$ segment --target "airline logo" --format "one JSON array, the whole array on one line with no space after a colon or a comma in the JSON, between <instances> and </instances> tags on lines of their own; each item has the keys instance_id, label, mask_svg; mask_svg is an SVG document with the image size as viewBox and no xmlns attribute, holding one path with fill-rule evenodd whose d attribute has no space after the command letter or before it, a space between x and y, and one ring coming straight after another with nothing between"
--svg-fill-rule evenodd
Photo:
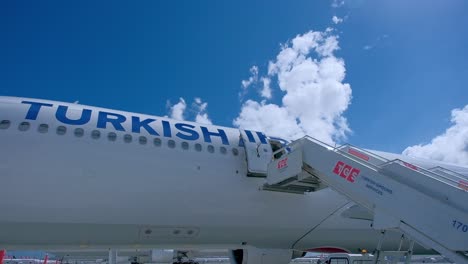
<instances>
[{"instance_id":1,"label":"airline logo","mask_svg":"<svg viewBox=\"0 0 468 264\"><path fill-rule=\"evenodd\" d=\"M286 158L284 159L279 161L277 165L277 169L282 169L287 167L288 165L288 158Z\"/></svg>"},{"instance_id":2,"label":"airline logo","mask_svg":"<svg viewBox=\"0 0 468 264\"><path fill-rule=\"evenodd\" d=\"M55 111L55 119L61 123L76 126L85 125L91 122L95 122L94 126L99 129L112 128L117 131L137 133L144 131L154 136L171 138L175 136L180 139L189 141L202 140L207 143L211 143L214 138L219 138L224 145L230 145L229 139L224 129L218 127L197 125L183 122L175 122L172 120L168 120L144 117L137 115L123 115L119 113L103 111L98 111L94 113L96 110L84 107L76 110L79 114L78 117L72 118L69 117L71 111L67 105L53 105L55 104L32 101L22 101L21 103L29 107L26 113L25 119L30 120L36 120L40 114L41 110L45 108L53 108ZM253 143L260 141L261 144L268 144L268 139L279 140L284 146L289 142L280 138L266 136L264 133L247 130L244 130L247 137L248 142ZM238 145L241 147L245 146L243 140L240 140ZM96 119L92 119L92 114L97 115Z\"/></svg>"},{"instance_id":3,"label":"airline logo","mask_svg":"<svg viewBox=\"0 0 468 264\"><path fill-rule=\"evenodd\" d=\"M360 174L360 170L358 168L354 168L351 166L341 161L338 161L335 166L333 170L333 173L345 179L350 182L354 183L356 178Z\"/></svg>"}]
</instances>

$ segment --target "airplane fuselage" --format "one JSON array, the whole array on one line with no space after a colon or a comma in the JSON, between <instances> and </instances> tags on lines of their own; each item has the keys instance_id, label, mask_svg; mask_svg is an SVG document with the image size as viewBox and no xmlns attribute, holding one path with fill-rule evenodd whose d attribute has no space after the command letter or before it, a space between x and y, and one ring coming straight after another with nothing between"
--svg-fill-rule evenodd
<instances>
[{"instance_id":1,"label":"airplane fuselage","mask_svg":"<svg viewBox=\"0 0 468 264\"><path fill-rule=\"evenodd\" d=\"M371 221L347 218L340 215L352 205L346 198L328 188L320 191L301 195L264 191L259 188L266 180L262 178L248 177L244 144L237 129L216 126L74 104L26 98L0 97L0 144L2 151L0 162L0 247L11 248L116 247L153 247L158 246L193 247L200 245L214 245L230 247L249 245L266 248L295 248L304 249L328 246L340 247L353 251L359 248L374 248L379 234L370 228ZM269 137L260 132L245 130L248 142L269 148Z\"/></svg>"}]
</instances>

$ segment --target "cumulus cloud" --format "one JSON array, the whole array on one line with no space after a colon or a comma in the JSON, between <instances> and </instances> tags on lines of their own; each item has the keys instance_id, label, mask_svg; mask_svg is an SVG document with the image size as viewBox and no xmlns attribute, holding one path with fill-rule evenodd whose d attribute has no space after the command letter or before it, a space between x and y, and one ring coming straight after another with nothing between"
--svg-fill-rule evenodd
<instances>
[{"instance_id":1,"label":"cumulus cloud","mask_svg":"<svg viewBox=\"0 0 468 264\"><path fill-rule=\"evenodd\" d=\"M344 83L345 73L345 65L343 59L335 57L334 52L339 49L338 36L332 35L332 31L318 32L311 31L298 36L284 44L275 59L269 62L267 75L261 79L267 79L271 91L271 83L274 82L282 95L281 104L267 103L268 96L262 96L266 99L259 102L252 99L245 101L238 116L234 121L234 125L244 128L269 132L271 136L278 136L289 139L295 139L307 134L329 143L344 139L346 135L350 131L346 119L343 115L351 100L351 88L348 83Z\"/></svg>"},{"instance_id":2,"label":"cumulus cloud","mask_svg":"<svg viewBox=\"0 0 468 264\"><path fill-rule=\"evenodd\" d=\"M183 98L179 98L179 102L171 107L170 110L170 117L174 119L180 120L184 120L184 112L186 108L186 103L184 99Z\"/></svg>"},{"instance_id":3,"label":"cumulus cloud","mask_svg":"<svg viewBox=\"0 0 468 264\"><path fill-rule=\"evenodd\" d=\"M468 105L461 109L454 109L451 113L451 118L452 126L447 129L444 133L436 137L428 144L421 144L409 147L404 150L403 154L409 156L425 158L448 162L468 165Z\"/></svg>"},{"instance_id":4,"label":"cumulus cloud","mask_svg":"<svg viewBox=\"0 0 468 264\"><path fill-rule=\"evenodd\" d=\"M338 24L343 22L343 19L336 16L334 16L333 15L332 20L334 24Z\"/></svg>"},{"instance_id":5,"label":"cumulus cloud","mask_svg":"<svg viewBox=\"0 0 468 264\"><path fill-rule=\"evenodd\" d=\"M172 106L168 103L170 110L169 117L174 119L181 120L187 120L205 124L212 124L207 112L207 108L208 104L200 99L201 98L196 97L193 102L188 108L186 102L184 98L179 98L179 102Z\"/></svg>"},{"instance_id":6,"label":"cumulus cloud","mask_svg":"<svg viewBox=\"0 0 468 264\"><path fill-rule=\"evenodd\" d=\"M238 117L235 119L234 124L243 128L247 128L252 130L268 132L271 135L290 139L300 137L304 135L303 131L299 127L295 118L286 108L273 104L266 104L264 101L260 103L252 100L247 100L244 104Z\"/></svg>"},{"instance_id":7,"label":"cumulus cloud","mask_svg":"<svg viewBox=\"0 0 468 264\"><path fill-rule=\"evenodd\" d=\"M250 71L251 75L247 80L242 80L242 82L241 83L243 88L246 89L253 84L257 83L258 81L258 66L255 66L255 65L251 67L249 71Z\"/></svg>"}]
</instances>

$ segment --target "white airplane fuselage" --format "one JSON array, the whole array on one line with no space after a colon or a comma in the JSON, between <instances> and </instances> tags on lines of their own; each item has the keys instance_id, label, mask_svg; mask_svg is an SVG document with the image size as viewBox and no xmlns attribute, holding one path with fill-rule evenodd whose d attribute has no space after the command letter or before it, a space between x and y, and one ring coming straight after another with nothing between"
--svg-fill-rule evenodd
<instances>
[{"instance_id":1,"label":"white airplane fuselage","mask_svg":"<svg viewBox=\"0 0 468 264\"><path fill-rule=\"evenodd\" d=\"M0 160L0 248L27 248L130 247L196 247L202 245L214 245L233 248L248 245L263 248L305 249L332 246L354 251L360 248L374 248L380 234L369 226L371 221L347 218L340 215L352 205L347 198L328 188L303 195L265 191L258 189L265 182L264 178L247 177L247 166L243 143L239 141L239 129L209 125L68 103L26 98L0 97L0 144L2 152ZM248 131L249 139L269 147L268 138L262 133ZM397 247L396 241L388 247Z\"/></svg>"}]
</instances>

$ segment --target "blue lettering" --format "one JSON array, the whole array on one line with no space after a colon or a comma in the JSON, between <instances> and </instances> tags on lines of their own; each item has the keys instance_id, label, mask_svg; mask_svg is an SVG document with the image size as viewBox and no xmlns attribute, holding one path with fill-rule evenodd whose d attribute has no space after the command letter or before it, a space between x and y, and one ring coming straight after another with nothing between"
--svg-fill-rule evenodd
<instances>
[{"instance_id":1,"label":"blue lettering","mask_svg":"<svg viewBox=\"0 0 468 264\"><path fill-rule=\"evenodd\" d=\"M245 144L243 138L241 138L240 136L239 141L238 147L245 147Z\"/></svg>"},{"instance_id":2,"label":"blue lettering","mask_svg":"<svg viewBox=\"0 0 468 264\"><path fill-rule=\"evenodd\" d=\"M175 126L177 129L181 131L176 134L176 136L182 139L189 140L197 140L199 137L199 133L192 129L196 127L195 126L188 124L180 123L176 123ZM181 133L182 132L184 132L189 134L189 135Z\"/></svg>"},{"instance_id":3,"label":"blue lettering","mask_svg":"<svg viewBox=\"0 0 468 264\"><path fill-rule=\"evenodd\" d=\"M162 121L163 129L163 133L164 137L172 137L171 127L169 122L167 121Z\"/></svg>"},{"instance_id":4,"label":"blue lettering","mask_svg":"<svg viewBox=\"0 0 468 264\"><path fill-rule=\"evenodd\" d=\"M262 144L267 144L267 138L265 134L261 132L256 132L256 133L260 140Z\"/></svg>"},{"instance_id":5,"label":"blue lettering","mask_svg":"<svg viewBox=\"0 0 468 264\"><path fill-rule=\"evenodd\" d=\"M89 122L91 117L91 110L89 109L82 109L81 117L78 119L73 120L68 118L66 114L68 110L68 106L59 105L57 110L56 115L57 120L63 123L73 125L83 125Z\"/></svg>"},{"instance_id":6,"label":"blue lettering","mask_svg":"<svg viewBox=\"0 0 468 264\"><path fill-rule=\"evenodd\" d=\"M225 145L229 145L229 142L225 132L221 129L217 129L218 131L218 133L214 132L210 132L206 127L202 126L199 128L201 128L205 142L211 143L211 136L217 136L221 137L222 143Z\"/></svg>"},{"instance_id":7,"label":"blue lettering","mask_svg":"<svg viewBox=\"0 0 468 264\"><path fill-rule=\"evenodd\" d=\"M249 142L254 143L255 143L255 139L251 131L247 130L244 130L248 138Z\"/></svg>"},{"instance_id":8,"label":"blue lettering","mask_svg":"<svg viewBox=\"0 0 468 264\"><path fill-rule=\"evenodd\" d=\"M50 104L41 103L26 101L22 101L23 104L29 104L31 105L25 118L31 120L36 120L41 107L44 106L51 107L54 105Z\"/></svg>"},{"instance_id":9,"label":"blue lettering","mask_svg":"<svg viewBox=\"0 0 468 264\"><path fill-rule=\"evenodd\" d=\"M122 123L126 121L126 117L122 115L118 114L100 111L98 115L98 118L97 127L105 129L107 127L107 123L111 123L113 126L115 130L121 131L125 131L125 130L121 123ZM110 117L114 117L115 118L110 118Z\"/></svg>"},{"instance_id":10,"label":"blue lettering","mask_svg":"<svg viewBox=\"0 0 468 264\"><path fill-rule=\"evenodd\" d=\"M132 116L132 132L135 133L140 133L141 129L142 128L143 128L150 134L156 136L160 136L149 124L157 120L149 118L142 121L141 121L139 117L135 116Z\"/></svg>"}]
</instances>

